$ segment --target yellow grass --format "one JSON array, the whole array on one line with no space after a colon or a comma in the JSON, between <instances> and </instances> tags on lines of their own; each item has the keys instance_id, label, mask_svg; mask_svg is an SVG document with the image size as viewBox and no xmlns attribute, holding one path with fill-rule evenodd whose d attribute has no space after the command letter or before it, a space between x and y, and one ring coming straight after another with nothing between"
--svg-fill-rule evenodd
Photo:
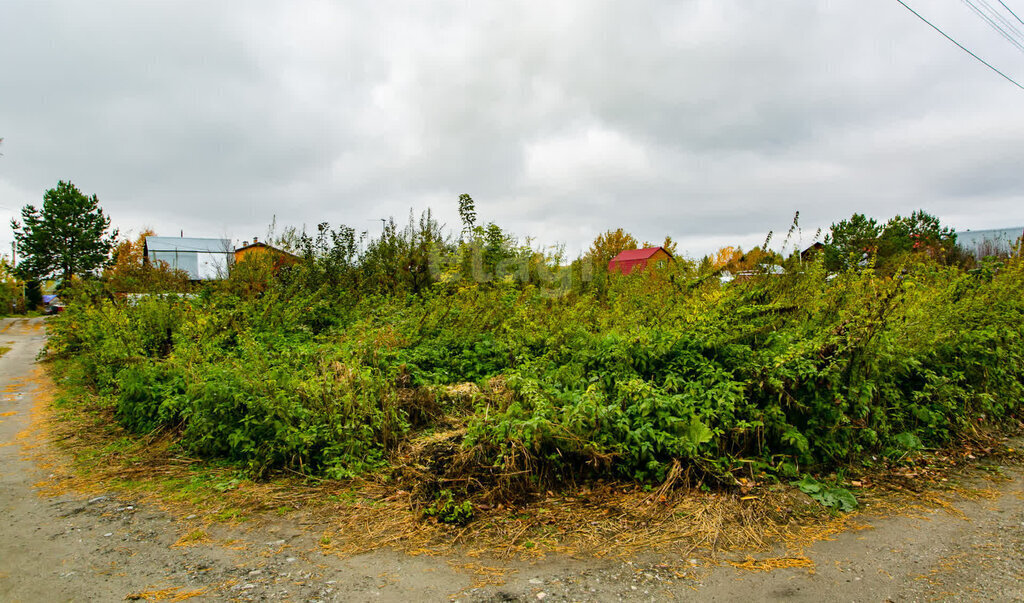
<instances>
[{"instance_id":1,"label":"yellow grass","mask_svg":"<svg viewBox=\"0 0 1024 603\"><path fill-rule=\"evenodd\" d=\"M171 587L163 589L153 590L130 594L125 597L125 600L167 601L171 602L182 601L207 594L210 589L183 590L183 587Z\"/></svg>"},{"instance_id":2,"label":"yellow grass","mask_svg":"<svg viewBox=\"0 0 1024 603\"><path fill-rule=\"evenodd\" d=\"M813 569L815 565L813 561L805 556L783 557L773 557L760 559L756 559L752 556L747 556L743 562L739 562L729 561L728 563L737 569L741 569L749 571L772 571L780 569L801 568L808 568Z\"/></svg>"}]
</instances>

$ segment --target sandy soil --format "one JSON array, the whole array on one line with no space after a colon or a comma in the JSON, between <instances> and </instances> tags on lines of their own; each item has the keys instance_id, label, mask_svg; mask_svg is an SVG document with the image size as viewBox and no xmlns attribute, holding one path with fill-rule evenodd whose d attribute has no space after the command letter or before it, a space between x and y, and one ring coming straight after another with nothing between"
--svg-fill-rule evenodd
<instances>
[{"instance_id":1,"label":"sandy soil","mask_svg":"<svg viewBox=\"0 0 1024 603\"><path fill-rule=\"evenodd\" d=\"M33 463L27 431L36 386L28 377L45 338L40 319L4 319L0 324L0 345L13 348L0 359L0 591L0 601L119 601L127 598L161 600L417 601L422 600L502 601L525 600L563 601L665 600L908 601L959 600L1024 601L1024 476L1018 468L1002 468L1011 479L998 484L997 497L956 503L958 513L939 511L887 518L863 518L868 528L846 533L804 551L814 566L752 573L723 564L661 556L612 561L551 556L536 563L415 556L385 550L346 559L323 554L317 545L318 534L300 523L279 522L252 528L223 525L209 529L211 540L188 543L187 518L178 522L156 508L117 496L41 496L34 484L47 477L45 468Z\"/></svg>"}]
</instances>

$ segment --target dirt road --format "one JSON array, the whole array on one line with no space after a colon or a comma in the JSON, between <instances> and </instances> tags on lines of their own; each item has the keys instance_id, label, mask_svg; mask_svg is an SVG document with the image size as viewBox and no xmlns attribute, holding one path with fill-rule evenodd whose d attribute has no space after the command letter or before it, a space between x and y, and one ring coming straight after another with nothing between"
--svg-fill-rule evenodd
<instances>
[{"instance_id":1,"label":"dirt road","mask_svg":"<svg viewBox=\"0 0 1024 603\"><path fill-rule=\"evenodd\" d=\"M956 600L1024 601L1024 479L1018 469L1002 468L1012 478L998 485L998 497L956 503L959 514L940 511L915 516L864 520L870 528L843 534L804 551L814 566L753 573L700 560L658 557L611 561L550 556L538 562L508 562L467 558L440 558L381 551L346 559L320 553L316 534L301 525L280 522L253 528L222 526L211 530L212 542L180 546L187 527L155 508L112 496L40 496L34 484L47 477L45 469L32 461L26 432L37 386L29 377L44 339L41 319L4 319L0 324L0 345L12 348L0 360L0 601L119 601L128 598L159 600L222 600L361 601L662 600L911 601Z\"/></svg>"}]
</instances>

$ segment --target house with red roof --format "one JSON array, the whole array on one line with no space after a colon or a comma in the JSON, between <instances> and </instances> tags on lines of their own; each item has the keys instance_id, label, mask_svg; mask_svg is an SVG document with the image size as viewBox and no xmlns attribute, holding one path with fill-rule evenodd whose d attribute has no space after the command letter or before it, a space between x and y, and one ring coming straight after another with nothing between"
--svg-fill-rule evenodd
<instances>
[{"instance_id":1,"label":"house with red roof","mask_svg":"<svg viewBox=\"0 0 1024 603\"><path fill-rule=\"evenodd\" d=\"M673 256L662 247L651 247L651 248L624 250L617 255L608 263L608 272L618 272L622 274L629 274L635 271L642 271L651 264L659 268L666 266L668 262L673 261Z\"/></svg>"}]
</instances>

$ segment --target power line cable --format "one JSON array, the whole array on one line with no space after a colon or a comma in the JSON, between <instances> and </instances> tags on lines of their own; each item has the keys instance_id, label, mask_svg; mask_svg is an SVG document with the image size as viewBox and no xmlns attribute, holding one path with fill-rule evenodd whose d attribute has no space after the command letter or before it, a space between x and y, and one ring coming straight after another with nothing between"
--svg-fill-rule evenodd
<instances>
[{"instance_id":1,"label":"power line cable","mask_svg":"<svg viewBox=\"0 0 1024 603\"><path fill-rule=\"evenodd\" d=\"M908 5L902 0L895 0L916 16L951 42L980 62L985 65L1011 83L1022 90L1024 90L1024 86L1019 83L986 61L971 51L951 37L920 14Z\"/></svg>"},{"instance_id":2,"label":"power line cable","mask_svg":"<svg viewBox=\"0 0 1024 603\"><path fill-rule=\"evenodd\" d=\"M1013 22L1005 15L990 3L989 0L977 0L981 5L987 9L990 14L1000 21L1003 25L1014 33L1017 39L1024 39L1024 35L1017 27L1016 23Z\"/></svg>"},{"instance_id":3,"label":"power line cable","mask_svg":"<svg viewBox=\"0 0 1024 603\"><path fill-rule=\"evenodd\" d=\"M1024 24L1024 20L1023 20L1008 6L1001 0L997 0L1002 6L1022 24Z\"/></svg>"},{"instance_id":4,"label":"power line cable","mask_svg":"<svg viewBox=\"0 0 1024 603\"><path fill-rule=\"evenodd\" d=\"M1006 30L989 15L970 0L962 0L964 4L968 6L973 12L986 22L998 33L1011 44L1024 53L1024 44L1011 33Z\"/></svg>"},{"instance_id":5,"label":"power line cable","mask_svg":"<svg viewBox=\"0 0 1024 603\"><path fill-rule=\"evenodd\" d=\"M989 14L997 19L1004 27L1002 29L1007 32L1018 41L1024 42L1024 34L1011 20L995 7L987 0L975 0L979 3L987 10Z\"/></svg>"}]
</instances>

